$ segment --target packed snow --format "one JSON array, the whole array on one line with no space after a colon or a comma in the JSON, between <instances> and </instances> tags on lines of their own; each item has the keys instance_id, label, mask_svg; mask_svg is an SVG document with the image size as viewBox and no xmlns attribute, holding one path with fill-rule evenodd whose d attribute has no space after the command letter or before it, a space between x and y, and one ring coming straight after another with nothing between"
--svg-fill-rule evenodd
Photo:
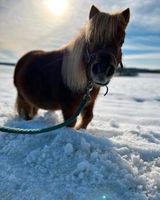
<instances>
[{"instance_id":1,"label":"packed snow","mask_svg":"<svg viewBox=\"0 0 160 200\"><path fill-rule=\"evenodd\" d=\"M141 74L137 77L114 77L109 86L109 91L108 95L104 97L105 89L101 89L94 111L94 118L87 130L81 130L77 131L70 128L63 128L55 131L37 135L23 135L9 134L0 132L0 200L105 200L160 200L160 75L147 74ZM62 122L62 117L60 112L52 112L40 111L36 118L30 121L25 121L19 118L14 109L14 104L16 95L16 91L13 85L13 67L0 66L0 125L24 128L36 128L47 127Z\"/></svg>"}]
</instances>

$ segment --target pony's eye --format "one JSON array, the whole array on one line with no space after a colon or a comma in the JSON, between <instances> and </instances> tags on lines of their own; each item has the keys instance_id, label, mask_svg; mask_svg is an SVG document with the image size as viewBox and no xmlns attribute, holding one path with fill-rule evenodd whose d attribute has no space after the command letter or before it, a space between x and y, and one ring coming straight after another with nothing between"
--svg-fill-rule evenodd
<instances>
[{"instance_id":1,"label":"pony's eye","mask_svg":"<svg viewBox=\"0 0 160 200\"><path fill-rule=\"evenodd\" d=\"M121 45L119 46L122 46L124 42L124 39L120 40L119 44Z\"/></svg>"}]
</instances>

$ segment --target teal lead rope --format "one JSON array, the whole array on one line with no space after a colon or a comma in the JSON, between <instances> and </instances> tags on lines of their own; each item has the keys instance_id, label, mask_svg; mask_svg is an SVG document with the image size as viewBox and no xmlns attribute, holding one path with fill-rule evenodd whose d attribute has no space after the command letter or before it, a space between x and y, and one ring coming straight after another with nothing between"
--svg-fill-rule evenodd
<instances>
[{"instance_id":1,"label":"teal lead rope","mask_svg":"<svg viewBox=\"0 0 160 200\"><path fill-rule=\"evenodd\" d=\"M22 134L37 134L53 131L69 125L76 120L76 119L80 113L84 108L86 104L90 97L90 93L93 87L92 84L92 82L89 82L87 87L86 89L86 93L85 93L81 102L77 110L73 116L64 122L60 124L46 128L36 129L24 129L18 128L2 127L0 125L0 131L3 132L9 133Z\"/></svg>"}]
</instances>

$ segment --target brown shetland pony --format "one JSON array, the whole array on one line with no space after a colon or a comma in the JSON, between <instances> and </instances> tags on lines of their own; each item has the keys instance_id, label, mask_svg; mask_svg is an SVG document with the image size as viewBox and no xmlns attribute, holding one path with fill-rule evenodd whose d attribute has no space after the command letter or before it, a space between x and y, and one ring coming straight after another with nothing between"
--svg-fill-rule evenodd
<instances>
[{"instance_id":1,"label":"brown shetland pony","mask_svg":"<svg viewBox=\"0 0 160 200\"><path fill-rule=\"evenodd\" d=\"M50 110L61 110L65 121L72 116L79 105L89 81L91 81L93 85L93 89L91 93L91 99L81 113L81 122L76 126L76 121L70 125L71 127L82 128L86 128L93 117L93 109L95 101L100 89L100 86L107 85L112 77L118 66L121 62L121 48L124 41L126 27L129 21L130 13L129 8L120 13L112 14L101 12L94 6L92 5L89 16L89 20L76 38L64 47L61 49L55 51L47 52L38 50L36 51L32 51L23 56L18 62L15 69L14 78L14 83L17 89L17 110L20 116L27 120L31 119L36 115L39 108Z\"/></svg>"}]
</instances>

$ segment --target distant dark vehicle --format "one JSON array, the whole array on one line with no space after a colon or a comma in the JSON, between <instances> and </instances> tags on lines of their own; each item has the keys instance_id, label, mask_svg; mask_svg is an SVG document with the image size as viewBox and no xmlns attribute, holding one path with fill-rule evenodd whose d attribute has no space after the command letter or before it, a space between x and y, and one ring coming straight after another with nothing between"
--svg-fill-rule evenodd
<instances>
[{"instance_id":1,"label":"distant dark vehicle","mask_svg":"<svg viewBox=\"0 0 160 200\"><path fill-rule=\"evenodd\" d=\"M119 69L118 67L116 74L118 76L131 76L132 77L140 75L138 74L141 73L153 73L160 74L160 70L145 69L137 68L127 68Z\"/></svg>"}]
</instances>

